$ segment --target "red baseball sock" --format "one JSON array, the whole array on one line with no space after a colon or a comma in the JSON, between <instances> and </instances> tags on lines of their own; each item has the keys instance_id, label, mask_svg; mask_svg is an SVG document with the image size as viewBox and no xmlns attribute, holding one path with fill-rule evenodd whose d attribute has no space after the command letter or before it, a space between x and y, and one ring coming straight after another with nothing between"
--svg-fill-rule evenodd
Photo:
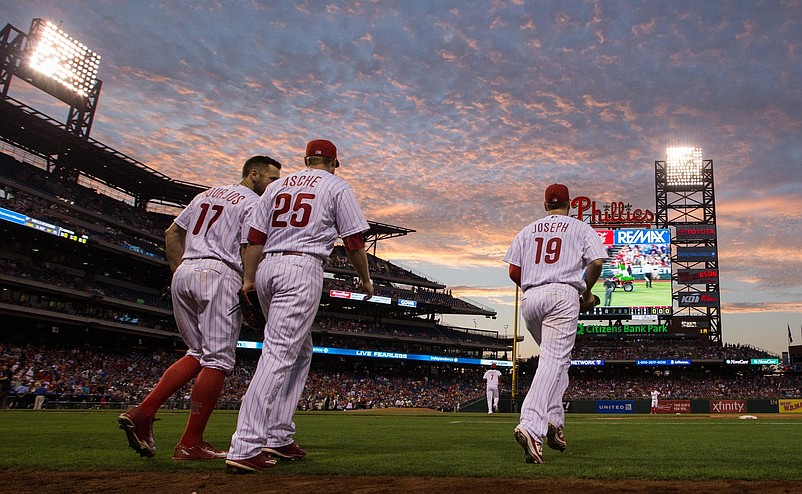
<instances>
[{"instance_id":1,"label":"red baseball sock","mask_svg":"<svg viewBox=\"0 0 802 494\"><path fill-rule=\"evenodd\" d=\"M191 410L187 425L179 444L186 446L193 446L202 440L206 426L221 394L227 373L223 371L210 368L203 368L198 375L191 394Z\"/></svg>"},{"instance_id":2,"label":"red baseball sock","mask_svg":"<svg viewBox=\"0 0 802 494\"><path fill-rule=\"evenodd\" d=\"M200 362L194 357L185 355L166 370L156 386L139 406L144 415L154 417L163 403L198 374L201 369Z\"/></svg>"}]
</instances>

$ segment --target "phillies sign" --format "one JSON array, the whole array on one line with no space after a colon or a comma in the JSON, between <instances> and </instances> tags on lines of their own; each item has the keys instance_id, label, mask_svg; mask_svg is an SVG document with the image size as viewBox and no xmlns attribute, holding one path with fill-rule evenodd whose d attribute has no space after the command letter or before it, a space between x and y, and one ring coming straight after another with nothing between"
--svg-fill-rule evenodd
<instances>
[{"instance_id":1,"label":"phillies sign","mask_svg":"<svg viewBox=\"0 0 802 494\"><path fill-rule=\"evenodd\" d=\"M652 224L656 216L650 210L632 209L632 205L620 201L606 204L600 209L597 208L596 202L585 196L577 196L571 202L571 207L577 209L576 218L582 222L587 215L590 224L619 224L623 225L644 224Z\"/></svg>"}]
</instances>

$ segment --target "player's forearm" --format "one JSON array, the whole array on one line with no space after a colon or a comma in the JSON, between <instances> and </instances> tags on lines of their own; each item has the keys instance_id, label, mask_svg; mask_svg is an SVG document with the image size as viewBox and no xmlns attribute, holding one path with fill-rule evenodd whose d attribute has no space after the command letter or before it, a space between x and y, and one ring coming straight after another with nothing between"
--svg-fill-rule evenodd
<instances>
[{"instance_id":1,"label":"player's forearm","mask_svg":"<svg viewBox=\"0 0 802 494\"><path fill-rule=\"evenodd\" d=\"M171 272L175 272L178 266L181 264L185 247L186 230L180 227L176 223L172 223L170 227L165 232L165 251Z\"/></svg>"},{"instance_id":2,"label":"player's forearm","mask_svg":"<svg viewBox=\"0 0 802 494\"><path fill-rule=\"evenodd\" d=\"M350 250L346 249L346 253L349 260L355 269L360 278L364 282L370 281L369 267L366 252L364 248L354 250Z\"/></svg>"},{"instance_id":3,"label":"player's forearm","mask_svg":"<svg viewBox=\"0 0 802 494\"><path fill-rule=\"evenodd\" d=\"M596 259L590 263L587 267L585 276L585 280L587 288L587 292L590 292L592 288L598 280L602 272L603 263L603 259Z\"/></svg>"},{"instance_id":4,"label":"player's forearm","mask_svg":"<svg viewBox=\"0 0 802 494\"><path fill-rule=\"evenodd\" d=\"M261 261L261 256L263 248L262 244L249 243L243 250L242 254L244 274L243 279L243 286L248 285L255 284L255 274L259 264Z\"/></svg>"},{"instance_id":5,"label":"player's forearm","mask_svg":"<svg viewBox=\"0 0 802 494\"><path fill-rule=\"evenodd\" d=\"M521 287L521 267L510 263L509 268L509 277L517 286Z\"/></svg>"}]
</instances>

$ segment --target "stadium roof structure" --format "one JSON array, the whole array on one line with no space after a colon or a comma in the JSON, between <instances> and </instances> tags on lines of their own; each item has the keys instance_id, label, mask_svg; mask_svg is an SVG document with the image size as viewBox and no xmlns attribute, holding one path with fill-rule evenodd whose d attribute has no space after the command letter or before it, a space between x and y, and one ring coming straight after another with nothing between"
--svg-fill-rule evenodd
<instances>
[{"instance_id":1,"label":"stadium roof structure","mask_svg":"<svg viewBox=\"0 0 802 494\"><path fill-rule=\"evenodd\" d=\"M206 190L208 186L172 179L156 170L87 136L81 136L70 133L63 124L10 97L0 98L0 137L8 143L49 160L58 157L61 164L75 169L115 189L121 190L135 198L138 206L143 207L151 200L183 207L188 204L197 194ZM370 228L365 236L374 249L377 241L405 235L416 230L375 222L369 222Z\"/></svg>"},{"instance_id":2,"label":"stadium roof structure","mask_svg":"<svg viewBox=\"0 0 802 494\"><path fill-rule=\"evenodd\" d=\"M416 231L416 230L387 224L369 221L370 229L365 233L366 240L374 249L374 256L375 254L375 245L377 241L403 236Z\"/></svg>"},{"instance_id":3,"label":"stadium roof structure","mask_svg":"<svg viewBox=\"0 0 802 494\"><path fill-rule=\"evenodd\" d=\"M133 196L140 207L144 207L150 200L179 205L188 204L194 196L206 189L204 186L172 179L154 169L87 136L81 136L70 133L63 124L8 96L0 99L0 135L6 142L52 161L58 157L59 164L73 168L113 188L119 189Z\"/></svg>"}]
</instances>

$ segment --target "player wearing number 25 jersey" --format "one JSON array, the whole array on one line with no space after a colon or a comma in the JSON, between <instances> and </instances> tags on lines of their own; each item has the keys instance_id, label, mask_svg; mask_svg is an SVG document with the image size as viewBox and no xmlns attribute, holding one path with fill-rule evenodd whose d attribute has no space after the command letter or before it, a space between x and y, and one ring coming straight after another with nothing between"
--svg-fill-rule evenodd
<instances>
[{"instance_id":1,"label":"player wearing number 25 jersey","mask_svg":"<svg viewBox=\"0 0 802 494\"><path fill-rule=\"evenodd\" d=\"M336 147L328 140L313 140L307 144L305 159L306 169L289 175L270 185L245 224L249 229L247 247L243 256L245 269L243 289L247 291L256 288L266 320L262 353L240 409L226 464L229 473L247 473L268 469L276 463L271 457L300 460L307 453L294 442L295 425L292 419L307 378L313 352L311 326L317 312L323 285L323 262L330 254L338 237L343 239L347 255L359 276L362 289L369 299L374 291L369 275L363 235L369 228L350 185L334 174L339 164Z\"/></svg>"},{"instance_id":2,"label":"player wearing number 25 jersey","mask_svg":"<svg viewBox=\"0 0 802 494\"><path fill-rule=\"evenodd\" d=\"M151 457L156 453L151 427L160 405L197 375L190 398L191 404L190 416L184 433L174 451L173 460L200 460L226 457L225 453L214 448L202 439L205 427L221 393L225 378L235 364L235 348L241 325L241 312L229 314L230 308L237 303L237 292L241 285L243 270L241 256L243 240L242 227L244 219L255 205L269 183L279 178L281 164L268 156L253 156L243 164L242 179L239 183L210 188L196 196L165 232L165 243L169 267L173 273L171 288L174 313L179 332L188 349L186 355L168 368L157 385L141 404L120 415L118 421L128 437L129 445L143 456Z\"/></svg>"},{"instance_id":3,"label":"player wearing number 25 jersey","mask_svg":"<svg viewBox=\"0 0 802 494\"><path fill-rule=\"evenodd\" d=\"M567 187L561 184L553 184L546 189L544 206L549 215L530 224L518 233L504 258L509 265L510 278L523 289L521 309L527 328L540 348L540 355L537 369L522 406L520 421L514 432L515 438L524 449L526 462L543 464L542 445L545 437L553 449L565 450L565 441L563 436L564 416L562 397L567 387L571 353L575 340L581 297L587 301L594 299L591 290L601 273L603 259L607 257L606 249L595 230L587 224L569 216L570 200Z\"/></svg>"}]
</instances>

